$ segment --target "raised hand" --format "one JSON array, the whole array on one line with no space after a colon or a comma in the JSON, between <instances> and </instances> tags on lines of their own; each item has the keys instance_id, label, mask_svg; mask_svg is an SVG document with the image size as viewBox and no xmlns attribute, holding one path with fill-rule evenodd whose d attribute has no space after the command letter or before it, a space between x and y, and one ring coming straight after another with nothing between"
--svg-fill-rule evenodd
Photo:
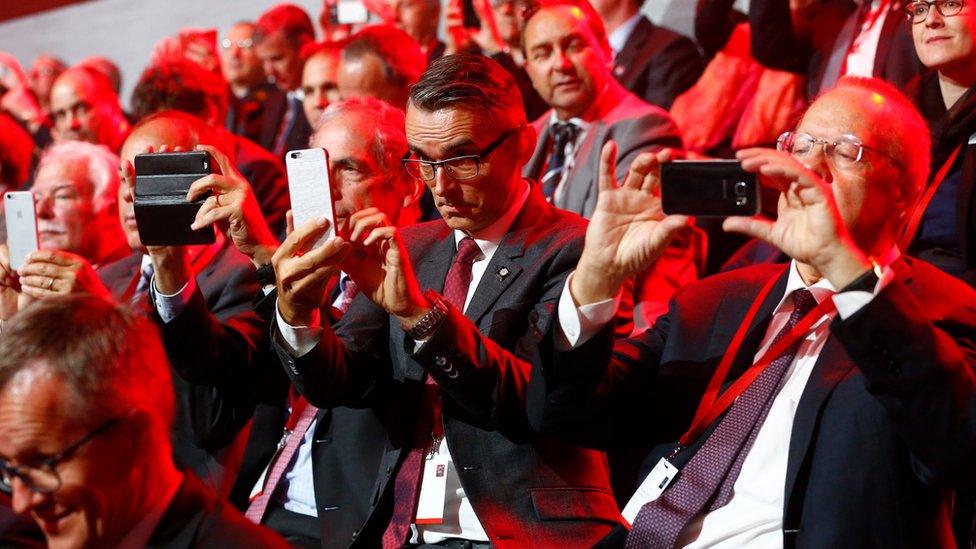
<instances>
[{"instance_id":1,"label":"raised hand","mask_svg":"<svg viewBox=\"0 0 976 549\"><path fill-rule=\"evenodd\" d=\"M20 309L28 305L34 299L29 296L21 292L19 276L10 266L9 251L8 247L5 243L0 245L0 320L7 320L14 316Z\"/></svg>"},{"instance_id":2,"label":"raised hand","mask_svg":"<svg viewBox=\"0 0 976 549\"><path fill-rule=\"evenodd\" d=\"M191 227L196 230L215 223L228 237L238 250L249 257L255 265L259 267L268 263L279 244L267 224L251 187L225 155L213 146L201 145L197 149L208 151L221 170L221 174L212 174L197 180L191 185L187 195L187 201L194 201L209 191L211 195L199 209Z\"/></svg>"},{"instance_id":3,"label":"raised hand","mask_svg":"<svg viewBox=\"0 0 976 549\"><path fill-rule=\"evenodd\" d=\"M331 238L317 248L310 248L328 230L329 221L323 218L315 221L310 221L291 232L272 257L275 272L278 295L278 310L284 321L293 326L308 326L316 319L317 311L326 303L329 280L339 273L342 260L348 255L351 247L342 237Z\"/></svg>"},{"instance_id":4,"label":"raised hand","mask_svg":"<svg viewBox=\"0 0 976 549\"><path fill-rule=\"evenodd\" d=\"M601 154L598 201L587 230L584 249L570 288L573 296L580 305L601 301L615 296L626 279L648 269L661 255L677 231L689 224L686 216L663 216L659 194L660 180L660 164L671 160L672 152L668 150L652 153L643 153L634 160L622 185L616 184L616 144L611 141L604 145Z\"/></svg>"},{"instance_id":5,"label":"raised hand","mask_svg":"<svg viewBox=\"0 0 976 549\"><path fill-rule=\"evenodd\" d=\"M723 223L723 230L743 233L773 245L792 258L815 269L840 289L870 267L870 262L854 242L840 214L829 184L786 152L767 149L753 148L740 151L737 155L744 169L762 175L764 184L775 186L780 192L777 220L773 221L757 217L729 217Z\"/></svg>"},{"instance_id":6,"label":"raised hand","mask_svg":"<svg viewBox=\"0 0 976 549\"><path fill-rule=\"evenodd\" d=\"M407 253L399 234L386 215L376 208L367 208L352 215L349 219L349 241L352 245L352 250L343 265L345 270L355 281L358 289L386 311L397 317L405 324L411 324L420 318L429 308L428 301L423 295L415 276Z\"/></svg>"}]
</instances>

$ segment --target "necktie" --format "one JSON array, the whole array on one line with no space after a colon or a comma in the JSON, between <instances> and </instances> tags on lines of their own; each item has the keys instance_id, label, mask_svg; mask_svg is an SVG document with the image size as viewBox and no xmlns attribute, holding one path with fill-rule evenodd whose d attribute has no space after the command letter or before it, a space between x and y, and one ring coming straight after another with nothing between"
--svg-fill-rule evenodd
<instances>
[{"instance_id":1,"label":"necktie","mask_svg":"<svg viewBox=\"0 0 976 549\"><path fill-rule=\"evenodd\" d=\"M292 410L287 425L295 425L292 429L286 428L282 441L283 445L279 441L279 451L273 458L269 467L270 471L260 495L252 501L244 515L253 522L260 524L279 482L290 469L292 459L303 441L308 430L313 423L319 409L311 404L302 396L295 393L292 397ZM354 282L351 278L346 277L339 308L344 313L358 292Z\"/></svg>"},{"instance_id":2,"label":"necktie","mask_svg":"<svg viewBox=\"0 0 976 549\"><path fill-rule=\"evenodd\" d=\"M551 203L556 189L566 168L567 161L566 148L570 143L574 143L580 130L578 126L568 122L556 122L550 126L549 131L552 145L546 171L541 180L544 195Z\"/></svg>"},{"instance_id":3,"label":"necktie","mask_svg":"<svg viewBox=\"0 0 976 549\"><path fill-rule=\"evenodd\" d=\"M701 447L680 472L673 485L656 500L643 505L635 520L626 542L627 549L646 548L671 548L688 522L706 510L714 510L726 504L731 497L732 488L747 454L768 412L784 374L794 359L803 338L800 338L769 365L737 399ZM807 289L798 289L791 294L794 308L785 326L774 338L774 343L783 337L808 313L816 306L816 300Z\"/></svg>"},{"instance_id":4,"label":"necktie","mask_svg":"<svg viewBox=\"0 0 976 549\"><path fill-rule=\"evenodd\" d=\"M300 101L295 97L288 96L287 101L287 108L281 122L281 125L275 139L272 152L277 156L282 157L287 150L287 139L294 126L301 107Z\"/></svg>"},{"instance_id":5,"label":"necktie","mask_svg":"<svg viewBox=\"0 0 976 549\"><path fill-rule=\"evenodd\" d=\"M394 486L394 509L391 521L384 532L382 543L384 549L400 548L406 541L406 535L415 513L424 456L431 444L431 434L435 428L439 428L439 400L436 386L431 378L426 376L422 410L433 410L433 414L422 414L422 419L418 423L412 446L396 475ZM476 242L471 237L464 237L458 244L458 250L445 280L443 295L446 300L459 309L463 309L472 279L472 264L482 253Z\"/></svg>"},{"instance_id":6,"label":"necktie","mask_svg":"<svg viewBox=\"0 0 976 549\"><path fill-rule=\"evenodd\" d=\"M151 308L147 300L147 296L154 272L154 268L152 262L147 262L140 268L140 275L132 294L129 299L130 306L137 310L148 312Z\"/></svg>"}]
</instances>

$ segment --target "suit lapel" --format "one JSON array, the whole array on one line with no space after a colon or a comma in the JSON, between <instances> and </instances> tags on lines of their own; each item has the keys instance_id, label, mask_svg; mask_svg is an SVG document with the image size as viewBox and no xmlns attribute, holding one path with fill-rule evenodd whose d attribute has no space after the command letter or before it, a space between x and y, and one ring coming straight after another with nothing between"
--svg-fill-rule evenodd
<instances>
[{"instance_id":1,"label":"suit lapel","mask_svg":"<svg viewBox=\"0 0 976 549\"><path fill-rule=\"evenodd\" d=\"M887 63L887 58L892 45L896 41L891 38L898 30L899 25L905 23L905 21L900 8L901 2L895 0L889 6L889 11L883 16L885 17L878 42L874 60L873 71L872 75L882 78L885 78L885 67Z\"/></svg>"},{"instance_id":2,"label":"suit lapel","mask_svg":"<svg viewBox=\"0 0 976 549\"><path fill-rule=\"evenodd\" d=\"M649 21L645 18L641 17L637 24L633 29L624 46L617 54L614 59L614 77L626 87L634 77L636 71L644 67L644 64L635 62L638 54L644 50L644 46L650 34L653 30Z\"/></svg>"},{"instance_id":3,"label":"suit lapel","mask_svg":"<svg viewBox=\"0 0 976 549\"><path fill-rule=\"evenodd\" d=\"M541 171L545 162L546 150L546 146L548 138L549 118L551 115L551 111L547 111L540 119L546 122L536 123L532 124L536 127L537 133L537 144L535 149L527 164L523 167L523 176L536 181L541 180Z\"/></svg>"}]
</instances>

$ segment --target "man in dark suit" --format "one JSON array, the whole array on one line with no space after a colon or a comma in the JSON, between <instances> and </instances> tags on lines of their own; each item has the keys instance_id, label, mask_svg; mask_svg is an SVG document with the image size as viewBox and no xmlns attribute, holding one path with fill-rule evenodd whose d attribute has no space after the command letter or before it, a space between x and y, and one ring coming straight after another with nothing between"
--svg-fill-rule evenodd
<instances>
[{"instance_id":1,"label":"man in dark suit","mask_svg":"<svg viewBox=\"0 0 976 549\"><path fill-rule=\"evenodd\" d=\"M669 29L655 25L640 12L644 0L590 0L605 24L613 54L613 75L625 88L647 102L667 110L676 98L695 83L704 70L705 63L694 42L690 39Z\"/></svg>"},{"instance_id":2,"label":"man in dark suit","mask_svg":"<svg viewBox=\"0 0 976 549\"><path fill-rule=\"evenodd\" d=\"M723 226L769 242L794 259L790 264L742 269L706 279L677 293L670 310L650 331L613 346L607 330L588 340L601 322L579 323L612 310L616 289L625 276L653 255L686 220L675 216L651 221L646 215L665 155L639 157L622 188L605 179L605 195L587 233L588 246L563 295L556 336L565 351L545 373L548 399L536 401L540 429L584 436L597 445L611 439L661 443L674 440L688 427L678 446L661 447L645 464L655 467L623 515L633 524L626 547L707 546L711 545L953 547L949 519L953 488L971 484L976 434L976 294L964 284L921 261L899 257L896 237L924 182L929 160L924 120L893 87L879 80L846 78L811 106L780 150L750 149L738 153L744 169L767 176L781 191L777 221L732 217Z\"/></svg>"},{"instance_id":3,"label":"man in dark suit","mask_svg":"<svg viewBox=\"0 0 976 549\"><path fill-rule=\"evenodd\" d=\"M221 68L229 93L229 106L224 123L226 128L233 133L247 138L257 143L266 150L271 150L273 146L274 128L278 121L265 116L265 104L269 102L279 103L286 95L273 83L268 81L254 47L255 23L243 20L231 27L220 43ZM272 96L281 96L273 100Z\"/></svg>"},{"instance_id":4,"label":"man in dark suit","mask_svg":"<svg viewBox=\"0 0 976 549\"><path fill-rule=\"evenodd\" d=\"M376 208L356 212L342 235L312 250L307 247L327 229L323 223L310 223L295 230L274 255L278 297L273 341L294 385L315 407L349 406L370 408L382 419L388 435L384 441L363 440L379 458L379 476L368 492L384 503L372 516L384 524L383 547L399 547L408 542L479 547L554 547L595 542L617 523L619 515L609 490L604 455L538 436L528 428L523 393L529 366L520 349L550 323L555 298L580 249L584 220L548 205L534 187L519 174L531 151L535 133L527 126L515 82L500 65L482 56L454 55L435 61L413 89L405 120L410 157L403 161L409 173L428 182L443 219L398 231ZM334 328L319 319L328 281L341 269L349 274L361 292ZM483 376L491 364L504 370L504 376Z\"/></svg>"},{"instance_id":5,"label":"man in dark suit","mask_svg":"<svg viewBox=\"0 0 976 549\"><path fill-rule=\"evenodd\" d=\"M167 356L175 368L186 369L209 367L245 373L258 360L266 338L266 324L251 308L251 301L259 288L253 277L253 265L219 233L214 244L198 246L145 247L141 242L133 206L133 157L149 148L178 147L189 150L212 141L212 129L195 117L175 111L166 111L149 117L138 124L123 147L123 181L119 193L119 214L132 254L99 270L98 275L116 299L140 307L159 326ZM177 395L177 420L174 425L174 449L179 462L191 466L217 493L226 493L236 472L237 451L232 448L238 432L209 425L209 420L234 422L234 414L220 415L221 409L199 410L211 404L214 390L230 391L247 381L239 377L216 389L191 386L178 377L174 377ZM216 438L200 434L219 431L225 436Z\"/></svg>"},{"instance_id":6,"label":"man in dark suit","mask_svg":"<svg viewBox=\"0 0 976 549\"><path fill-rule=\"evenodd\" d=\"M371 490L378 474L381 452L373 451L373 443L383 444L387 436L382 420L373 410L338 407L310 411L311 421L288 437L297 445L276 451L293 412L302 413L300 399L289 397L289 379L275 356L249 375L257 399L239 473L229 497L252 520L275 530L296 546L335 548L377 546L386 524L372 517L377 502ZM312 145L328 149L336 224L345 228L351 215L365 208L378 208L399 226L411 225L417 218L416 202L423 183L408 176L399 163L407 151L403 111L377 99L366 97L331 104L320 118L321 126L312 139ZM225 175L202 180L193 193L215 192L220 194L220 208L203 207L197 217L203 225L216 222L243 253L265 272L278 245L257 213L256 200L246 181ZM348 275L342 274L330 290L323 316L333 323L350 304L357 290ZM209 368L177 369L179 375L191 383L219 388L240 377L240 373ZM273 320L275 293L270 290L255 307L267 320ZM248 401L249 395L223 393L221 399ZM285 463L276 479L262 472L275 470L277 462ZM212 422L227 427L233 422ZM236 410L232 404L218 409Z\"/></svg>"},{"instance_id":7,"label":"man in dark suit","mask_svg":"<svg viewBox=\"0 0 976 549\"><path fill-rule=\"evenodd\" d=\"M263 116L276 122L272 125L262 124L262 134L255 141L271 144L269 149L276 157L283 158L284 153L290 150L307 148L308 139L311 134L311 124L306 120L302 107L300 90L303 61L300 53L303 46L313 41L315 37L314 27L306 12L294 4L278 4L261 15L256 23L256 30L253 37L257 54L267 75L285 95L269 94L263 108Z\"/></svg>"},{"instance_id":8,"label":"man in dark suit","mask_svg":"<svg viewBox=\"0 0 976 549\"><path fill-rule=\"evenodd\" d=\"M75 547L288 547L281 538L264 528L248 523L239 513L208 491L192 474L181 470L173 461L169 431L175 412L168 368L160 340L149 321L128 309L89 295L77 294L43 300L24 310L6 325L0 353L0 479L12 493L12 509L35 519L50 546Z\"/></svg>"},{"instance_id":9,"label":"man in dark suit","mask_svg":"<svg viewBox=\"0 0 976 549\"><path fill-rule=\"evenodd\" d=\"M807 77L807 96L812 100L822 91L832 88L839 78L845 75L878 77L902 88L924 69L915 51L910 30L904 10L908 2L900 0L831 0L824 2L810 2L802 9L791 9L791 2L784 0L753 0L749 5L753 57L766 67L793 72Z\"/></svg>"}]
</instances>

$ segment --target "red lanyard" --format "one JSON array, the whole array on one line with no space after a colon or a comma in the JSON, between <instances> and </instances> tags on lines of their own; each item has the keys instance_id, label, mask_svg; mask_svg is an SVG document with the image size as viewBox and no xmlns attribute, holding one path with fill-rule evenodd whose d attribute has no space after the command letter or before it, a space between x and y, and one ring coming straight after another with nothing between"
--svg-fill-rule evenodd
<instances>
[{"instance_id":1,"label":"red lanyard","mask_svg":"<svg viewBox=\"0 0 976 549\"><path fill-rule=\"evenodd\" d=\"M741 376L719 397L719 391L740 349L747 332L765 299L781 276L773 276L760 291L741 323L731 343L709 383L689 429L680 439L677 451L693 442L706 430L708 426L724 413L728 408L766 367L797 341L805 336L812 326L825 315L829 314L836 310L832 297L828 297L797 323L787 334L774 344Z\"/></svg>"},{"instance_id":2,"label":"red lanyard","mask_svg":"<svg viewBox=\"0 0 976 549\"><path fill-rule=\"evenodd\" d=\"M928 187L925 192L916 204L909 221L906 225L899 244L900 249L907 252L913 240L927 208L941 184L942 184L964 145L958 145L951 153L945 162L933 176Z\"/></svg>"}]
</instances>

